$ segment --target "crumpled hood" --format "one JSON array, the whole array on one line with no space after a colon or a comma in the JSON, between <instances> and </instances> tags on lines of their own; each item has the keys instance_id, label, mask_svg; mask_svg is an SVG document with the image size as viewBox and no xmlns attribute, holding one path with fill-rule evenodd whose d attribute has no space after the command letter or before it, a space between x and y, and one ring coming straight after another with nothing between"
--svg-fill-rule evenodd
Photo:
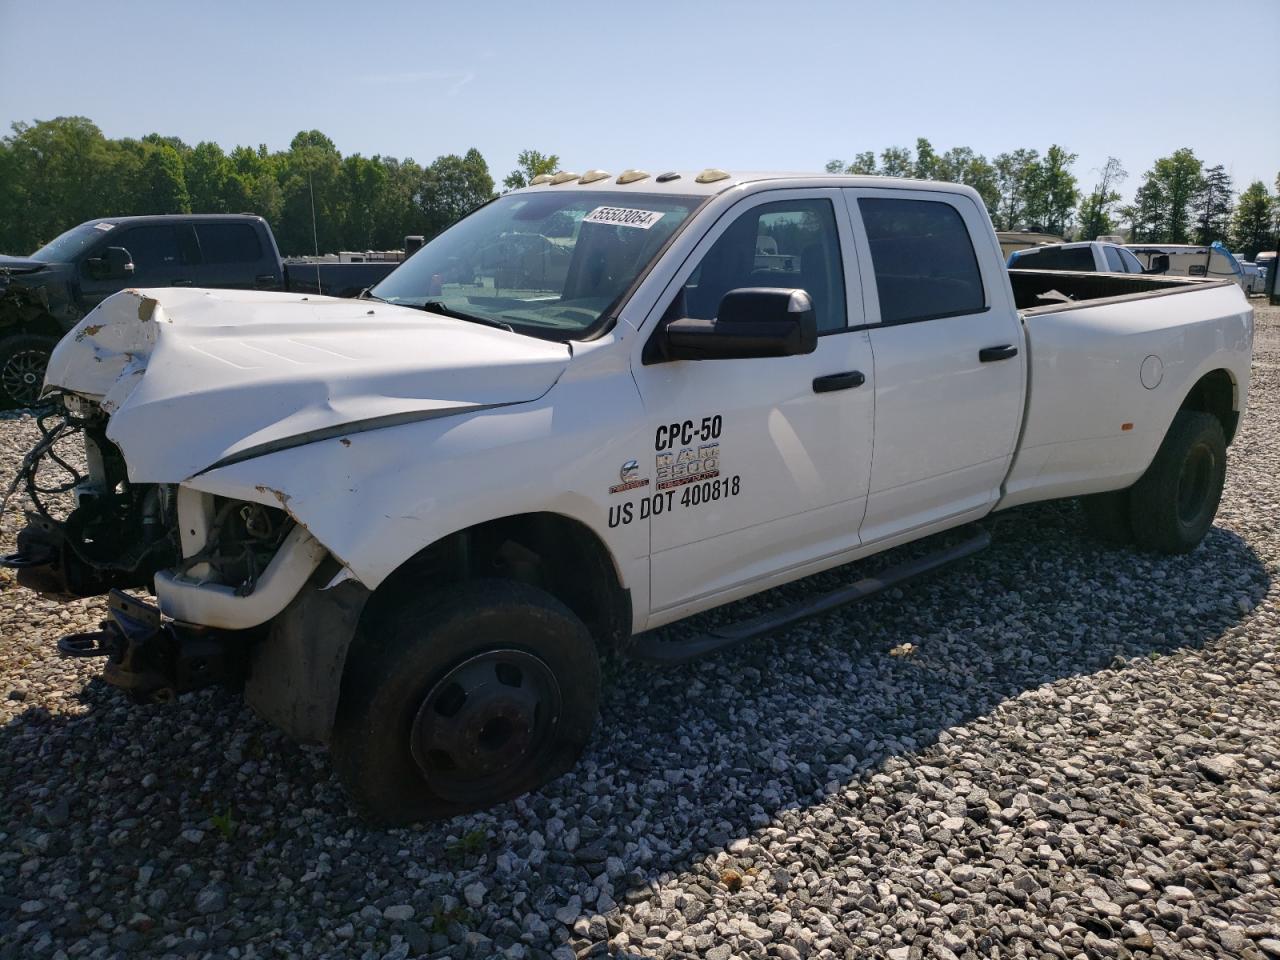
<instances>
[{"instance_id":1,"label":"crumpled hood","mask_svg":"<svg viewBox=\"0 0 1280 960\"><path fill-rule=\"evenodd\" d=\"M569 346L375 301L231 290L122 290L87 315L53 350L44 387L65 389L97 401L110 416L106 434L124 453L131 480L178 483L224 460L244 458L288 446L411 420L534 400L551 388L571 359Z\"/></svg>"}]
</instances>

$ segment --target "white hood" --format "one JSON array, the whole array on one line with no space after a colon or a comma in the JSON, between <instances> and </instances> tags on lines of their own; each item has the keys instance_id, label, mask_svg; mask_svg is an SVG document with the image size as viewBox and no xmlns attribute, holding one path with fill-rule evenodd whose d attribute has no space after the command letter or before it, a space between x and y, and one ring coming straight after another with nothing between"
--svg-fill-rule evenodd
<instances>
[{"instance_id":1,"label":"white hood","mask_svg":"<svg viewBox=\"0 0 1280 960\"><path fill-rule=\"evenodd\" d=\"M408 420L538 399L554 384L570 360L569 346L380 302L261 292L191 289L123 290L89 313L55 348L47 370L45 389L61 388L97 401L110 416L107 435L123 451L131 480L145 482L180 482L228 458Z\"/></svg>"}]
</instances>

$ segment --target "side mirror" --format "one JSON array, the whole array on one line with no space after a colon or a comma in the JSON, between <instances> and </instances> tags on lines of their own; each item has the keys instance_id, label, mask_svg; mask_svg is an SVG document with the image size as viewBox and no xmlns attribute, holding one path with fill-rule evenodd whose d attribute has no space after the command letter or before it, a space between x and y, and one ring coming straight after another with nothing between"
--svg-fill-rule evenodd
<instances>
[{"instance_id":1,"label":"side mirror","mask_svg":"<svg viewBox=\"0 0 1280 960\"><path fill-rule=\"evenodd\" d=\"M125 279L133 275L135 269L130 253L124 247L107 247L101 257L89 259L86 263L91 275L97 280Z\"/></svg>"},{"instance_id":2,"label":"side mirror","mask_svg":"<svg viewBox=\"0 0 1280 960\"><path fill-rule=\"evenodd\" d=\"M1170 259L1168 254L1158 254L1152 256L1149 267L1143 272L1149 274L1163 274L1168 272L1170 265Z\"/></svg>"},{"instance_id":3,"label":"side mirror","mask_svg":"<svg viewBox=\"0 0 1280 960\"><path fill-rule=\"evenodd\" d=\"M668 360L736 359L790 356L813 353L817 344L817 321L808 292L801 289L779 288L742 288L727 292L721 301L717 317L711 320L683 318L670 321L662 332L662 354Z\"/></svg>"}]
</instances>

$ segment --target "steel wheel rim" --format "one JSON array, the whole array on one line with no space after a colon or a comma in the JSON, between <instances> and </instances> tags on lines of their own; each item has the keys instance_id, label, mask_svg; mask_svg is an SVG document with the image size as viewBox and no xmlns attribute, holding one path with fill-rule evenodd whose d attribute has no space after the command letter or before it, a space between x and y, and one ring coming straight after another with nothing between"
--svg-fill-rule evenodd
<instances>
[{"instance_id":1,"label":"steel wheel rim","mask_svg":"<svg viewBox=\"0 0 1280 960\"><path fill-rule=\"evenodd\" d=\"M26 349L13 354L8 358L0 372L0 386L11 400L22 405L32 405L38 400L50 352L42 349Z\"/></svg>"},{"instance_id":2,"label":"steel wheel rim","mask_svg":"<svg viewBox=\"0 0 1280 960\"><path fill-rule=\"evenodd\" d=\"M1177 502L1178 517L1181 523L1187 526L1194 525L1201 515L1209 494L1215 461L1214 453L1205 445L1201 444L1192 448L1183 462L1178 481Z\"/></svg>"},{"instance_id":3,"label":"steel wheel rim","mask_svg":"<svg viewBox=\"0 0 1280 960\"><path fill-rule=\"evenodd\" d=\"M412 757L434 793L446 800L466 804L491 802L494 797L506 795L530 780L529 773L544 756L561 715L562 701L559 685L549 667L539 658L522 650L502 649L480 653L451 668L425 695L414 718L410 743Z\"/></svg>"}]
</instances>

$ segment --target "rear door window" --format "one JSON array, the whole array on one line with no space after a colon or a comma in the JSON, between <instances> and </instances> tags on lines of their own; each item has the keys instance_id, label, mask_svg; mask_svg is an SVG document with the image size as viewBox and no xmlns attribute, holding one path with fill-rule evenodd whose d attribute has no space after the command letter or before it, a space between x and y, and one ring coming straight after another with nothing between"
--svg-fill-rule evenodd
<instances>
[{"instance_id":1,"label":"rear door window","mask_svg":"<svg viewBox=\"0 0 1280 960\"><path fill-rule=\"evenodd\" d=\"M250 224L241 223L197 222L195 227L203 262L209 264L253 263L262 259L262 248L257 232Z\"/></svg>"},{"instance_id":2,"label":"rear door window","mask_svg":"<svg viewBox=\"0 0 1280 960\"><path fill-rule=\"evenodd\" d=\"M1141 263L1133 254L1126 250L1121 249L1117 251L1127 271L1134 274L1142 274L1144 269Z\"/></svg>"},{"instance_id":3,"label":"rear door window","mask_svg":"<svg viewBox=\"0 0 1280 960\"><path fill-rule=\"evenodd\" d=\"M867 234L878 291L882 324L901 323L977 313L985 309L986 301L979 265L968 230L958 210L947 202L860 197L858 205Z\"/></svg>"}]
</instances>

